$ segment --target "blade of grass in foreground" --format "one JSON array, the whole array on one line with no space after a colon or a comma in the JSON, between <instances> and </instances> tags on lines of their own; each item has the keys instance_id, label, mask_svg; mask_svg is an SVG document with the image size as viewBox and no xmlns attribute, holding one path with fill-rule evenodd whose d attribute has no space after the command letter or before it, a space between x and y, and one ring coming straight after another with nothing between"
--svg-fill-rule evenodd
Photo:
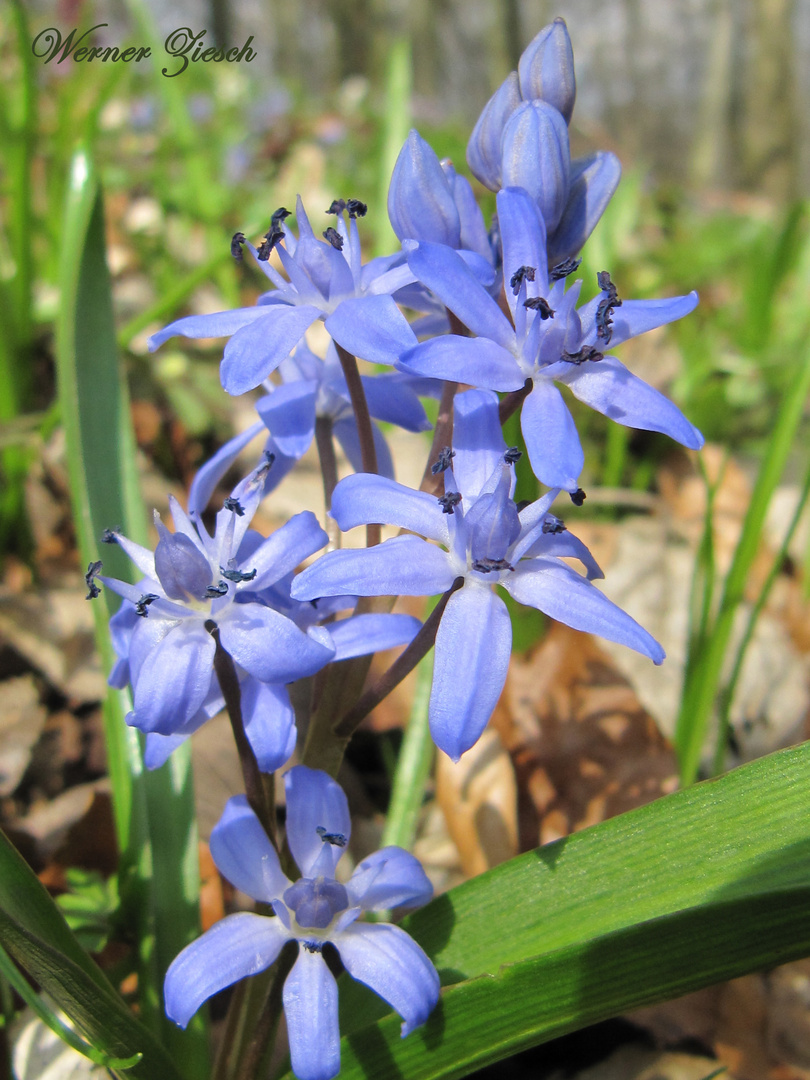
<instances>
[{"instance_id":1,"label":"blade of grass in foreground","mask_svg":"<svg viewBox=\"0 0 810 1080\"><path fill-rule=\"evenodd\" d=\"M686 786L696 779L710 722L714 711L736 611L743 598L747 577L757 551L770 499L783 474L810 391L810 352L783 401L775 427L759 472L741 534L724 586L716 616L706 636L705 644L691 667L685 682L675 736L682 783Z\"/></svg>"},{"instance_id":2,"label":"blade of grass in foreground","mask_svg":"<svg viewBox=\"0 0 810 1080\"><path fill-rule=\"evenodd\" d=\"M122 551L112 544L100 550L98 540L104 528L118 526L134 540L145 541L145 516L139 494L127 388L116 345L109 274L106 263L103 205L89 156L81 150L73 158L64 226L60 276L62 300L57 339L59 390L66 438L72 500L81 556L85 564L103 557L106 573L131 580L132 571ZM152 774L144 770L139 735L123 722L129 705L125 694L111 691L105 704L105 728L121 862L121 892L123 909L137 924L139 947L139 994L142 1019L159 1034L189 1080L205 1077L207 1070L207 1040L203 1019L184 1034L162 1015L162 979L172 958L199 933L197 840L188 747L179 750L168 765ZM94 604L97 641L105 671L114 662L107 625L110 611L101 599Z\"/></svg>"}]
</instances>

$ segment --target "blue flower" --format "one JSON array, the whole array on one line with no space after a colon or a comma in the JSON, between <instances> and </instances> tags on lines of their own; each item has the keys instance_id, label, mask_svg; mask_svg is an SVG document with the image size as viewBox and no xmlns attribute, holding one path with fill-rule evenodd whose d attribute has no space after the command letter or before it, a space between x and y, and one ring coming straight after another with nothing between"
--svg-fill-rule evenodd
<instances>
[{"instance_id":1,"label":"blue flower","mask_svg":"<svg viewBox=\"0 0 810 1080\"><path fill-rule=\"evenodd\" d=\"M432 896L432 888L417 859L399 847L386 847L360 862L345 885L335 879L336 867L348 843L351 825L346 798L340 786L323 772L296 765L285 777L288 844L303 877L293 884L282 871L275 851L243 795L230 799L209 843L217 867L236 887L257 900L274 906L275 918L245 912L226 917L180 953L170 967L165 980L166 1015L184 1028L202 1003L213 994L239 980L269 968L287 941L299 942L299 955L284 984L283 995L293 1072L302 1080L329 1080L340 1071L337 984L321 953L326 942L334 945L348 974L369 986L401 1015L403 1037L426 1020L439 999L439 980L435 968L420 947L399 926L356 922L362 912L425 904Z\"/></svg>"},{"instance_id":2,"label":"blue flower","mask_svg":"<svg viewBox=\"0 0 810 1080\"><path fill-rule=\"evenodd\" d=\"M242 450L263 430L270 432L264 450L276 458L265 483L265 495L275 486L311 446L318 417L330 419L336 437L354 469L361 469L361 455L357 426L344 376L334 348L330 343L325 361L321 360L302 342L291 356L281 362L278 370L282 380L282 385L265 384L269 392L254 403L261 420L229 441L199 470L191 486L188 503L193 511L200 512L206 507L217 485ZM430 429L430 423L416 394L440 393L440 383L398 372L372 376L361 376L370 416L415 432ZM384 475L393 476L393 462L385 439L377 426L373 424L379 471Z\"/></svg>"},{"instance_id":3,"label":"blue flower","mask_svg":"<svg viewBox=\"0 0 810 1080\"><path fill-rule=\"evenodd\" d=\"M237 252L242 243L275 288L259 298L256 306L218 313L180 318L151 337L148 344L152 352L173 335L197 338L229 336L220 369L222 385L229 394L239 395L260 385L294 349L312 323L322 317L335 340L344 345L339 333L331 330L328 316L348 304L352 322L360 322L377 350L388 346L387 324L400 314L390 294L414 280L400 253L362 264L356 218L351 212L348 227L344 219L346 204L335 203L336 227L329 229L330 243L316 238L299 196L296 206L299 239L284 228L283 219L274 221L273 242L289 280L285 279L260 252L239 233L234 241Z\"/></svg>"},{"instance_id":4,"label":"blue flower","mask_svg":"<svg viewBox=\"0 0 810 1080\"><path fill-rule=\"evenodd\" d=\"M332 513L343 530L371 522L398 525L434 543L406 534L369 549L336 551L324 555L294 579L291 595L303 600L353 591L361 595L433 595L447 591L461 578L464 584L450 596L439 625L435 643L434 677L429 709L431 731L436 744L455 761L478 740L495 706L505 681L511 648L511 625L506 605L491 588L497 583L515 599L575 628L598 634L636 649L660 664L665 655L659 644L637 623L561 560L565 557L581 560L590 579L603 576L589 552L548 510L559 491L554 490L519 512L512 498L514 454L506 451L498 418L498 398L493 392L472 390L456 396L452 454L443 455L445 494L440 500L378 476L360 473L342 480L334 491Z\"/></svg>"},{"instance_id":5,"label":"blue flower","mask_svg":"<svg viewBox=\"0 0 810 1080\"><path fill-rule=\"evenodd\" d=\"M218 515L215 535L211 538L200 523L195 524L171 496L170 507L176 530L173 535L155 515L160 538L155 554L117 533L111 534L145 576L136 587L108 577L100 580L126 600L109 624L118 661L109 679L119 689L131 683L135 705L126 722L147 733L145 761L148 768L158 768L181 743L225 706L213 668L214 642L205 625L208 620L216 622L222 643L236 663L245 729L261 770L270 773L288 761L296 744L295 716L284 684L313 673L329 662L407 644L419 629L419 620L406 615L376 614L354 616L331 623L329 629L315 625L351 605L352 597L328 598L315 607L292 599L289 592L297 564L328 542L311 511L298 514L266 539L248 527L263 494L265 465L238 485Z\"/></svg>"},{"instance_id":6,"label":"blue flower","mask_svg":"<svg viewBox=\"0 0 810 1080\"><path fill-rule=\"evenodd\" d=\"M581 281L566 289L565 271L548 273L543 220L532 197L518 188L501 190L497 202L504 256L504 278L512 322L449 248L426 243L410 244L408 258L415 275L477 336L472 338L449 335L418 344L400 357L401 370L500 391L515 391L530 379L531 389L522 406L522 431L535 475L545 484L575 492L583 463L583 452L572 417L555 383L566 385L577 398L625 426L661 432L695 450L704 443L701 434L668 399L638 378L606 350L635 336L689 314L698 302L697 293L660 300L622 300L607 289L577 310Z\"/></svg>"}]
</instances>

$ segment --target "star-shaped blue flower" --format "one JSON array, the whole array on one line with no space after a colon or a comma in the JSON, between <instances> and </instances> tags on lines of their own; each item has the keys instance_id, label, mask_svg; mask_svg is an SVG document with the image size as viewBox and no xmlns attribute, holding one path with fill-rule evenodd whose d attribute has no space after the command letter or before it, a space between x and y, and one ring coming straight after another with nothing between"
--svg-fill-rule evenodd
<instances>
[{"instance_id":1,"label":"star-shaped blue flower","mask_svg":"<svg viewBox=\"0 0 810 1080\"><path fill-rule=\"evenodd\" d=\"M295 884L282 872L276 852L243 795L230 799L210 841L212 857L222 874L245 894L274 907L275 918L245 912L228 916L181 952L170 967L165 980L166 1014L184 1028L206 998L237 981L269 968L287 941L299 942L299 955L283 986L283 998L293 1071L300 1080L331 1080L340 1070L337 984L321 953L326 942L334 945L348 974L369 986L401 1015L403 1037L426 1020L439 999L439 981L435 968L420 947L397 925L357 922L362 912L423 905L432 897L432 887L417 859L401 848L388 846L360 862L345 885L335 879L336 867L350 839L351 825L346 798L340 786L323 772L297 765L285 775L288 844L302 876Z\"/></svg>"}]
</instances>

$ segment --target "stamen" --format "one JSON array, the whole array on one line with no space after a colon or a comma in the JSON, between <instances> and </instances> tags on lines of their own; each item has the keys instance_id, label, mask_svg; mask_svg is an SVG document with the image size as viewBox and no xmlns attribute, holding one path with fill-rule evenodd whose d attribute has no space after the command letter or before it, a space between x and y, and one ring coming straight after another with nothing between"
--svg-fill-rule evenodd
<instances>
[{"instance_id":1,"label":"stamen","mask_svg":"<svg viewBox=\"0 0 810 1080\"><path fill-rule=\"evenodd\" d=\"M116 535L117 529L104 528L100 539L103 544L117 544L118 542Z\"/></svg>"},{"instance_id":2,"label":"stamen","mask_svg":"<svg viewBox=\"0 0 810 1080\"><path fill-rule=\"evenodd\" d=\"M313 953L322 953L322 944L316 941L302 941L301 943L306 951Z\"/></svg>"},{"instance_id":3,"label":"stamen","mask_svg":"<svg viewBox=\"0 0 810 1080\"><path fill-rule=\"evenodd\" d=\"M504 558L499 559L486 558L473 561L472 565L472 569L482 573L495 572L505 570L514 571L514 567Z\"/></svg>"},{"instance_id":4,"label":"stamen","mask_svg":"<svg viewBox=\"0 0 810 1080\"><path fill-rule=\"evenodd\" d=\"M560 280L566 278L578 268L582 262L582 258L568 258L553 266L549 274L550 281Z\"/></svg>"},{"instance_id":5,"label":"stamen","mask_svg":"<svg viewBox=\"0 0 810 1080\"><path fill-rule=\"evenodd\" d=\"M523 455L522 451L517 447L510 447L504 454L504 462L509 465L514 465Z\"/></svg>"},{"instance_id":6,"label":"stamen","mask_svg":"<svg viewBox=\"0 0 810 1080\"><path fill-rule=\"evenodd\" d=\"M232 582L239 583L252 581L257 575L257 569L255 568L247 574L234 569L225 569L220 566L220 571L223 577Z\"/></svg>"},{"instance_id":7,"label":"stamen","mask_svg":"<svg viewBox=\"0 0 810 1080\"><path fill-rule=\"evenodd\" d=\"M551 514L547 514L542 526L542 532L545 534L559 534L567 530L564 521L560 518Z\"/></svg>"},{"instance_id":8,"label":"stamen","mask_svg":"<svg viewBox=\"0 0 810 1080\"><path fill-rule=\"evenodd\" d=\"M328 843L333 846L346 847L347 843L347 839L345 835L341 833L333 833L327 832L326 828L322 826L316 826L316 832L320 837L323 843Z\"/></svg>"},{"instance_id":9,"label":"stamen","mask_svg":"<svg viewBox=\"0 0 810 1080\"><path fill-rule=\"evenodd\" d=\"M366 204L357 199L350 198L346 204L346 209L350 218L364 217L366 215L368 208Z\"/></svg>"},{"instance_id":10,"label":"stamen","mask_svg":"<svg viewBox=\"0 0 810 1080\"><path fill-rule=\"evenodd\" d=\"M221 581L216 585L211 585L207 586L205 594L201 599L211 599L223 596L228 593L228 585L226 581Z\"/></svg>"},{"instance_id":11,"label":"stamen","mask_svg":"<svg viewBox=\"0 0 810 1080\"><path fill-rule=\"evenodd\" d=\"M450 492L438 498L438 501L444 514L453 514L455 507L462 501L462 496L460 492Z\"/></svg>"},{"instance_id":12,"label":"stamen","mask_svg":"<svg viewBox=\"0 0 810 1080\"><path fill-rule=\"evenodd\" d=\"M326 230L322 235L330 244L334 248L339 251L342 251L344 244L344 238L339 234L335 228L330 226Z\"/></svg>"},{"instance_id":13,"label":"stamen","mask_svg":"<svg viewBox=\"0 0 810 1080\"><path fill-rule=\"evenodd\" d=\"M578 507L582 506L586 498L586 494L583 489L579 488L575 492L570 494L570 498L573 504Z\"/></svg>"},{"instance_id":14,"label":"stamen","mask_svg":"<svg viewBox=\"0 0 810 1080\"><path fill-rule=\"evenodd\" d=\"M240 517L244 516L245 512L244 508L237 498L229 496L224 501L223 507L227 510L231 511Z\"/></svg>"},{"instance_id":15,"label":"stamen","mask_svg":"<svg viewBox=\"0 0 810 1080\"><path fill-rule=\"evenodd\" d=\"M246 238L244 232L236 232L231 239L230 252L234 259L241 262L243 260L242 245L246 242Z\"/></svg>"},{"instance_id":16,"label":"stamen","mask_svg":"<svg viewBox=\"0 0 810 1080\"><path fill-rule=\"evenodd\" d=\"M147 593L142 595L135 605L136 614L142 617L146 618L148 615L147 607L159 598L158 594Z\"/></svg>"},{"instance_id":17,"label":"stamen","mask_svg":"<svg viewBox=\"0 0 810 1080\"><path fill-rule=\"evenodd\" d=\"M282 224L285 218L290 216L290 212L283 207L281 207L272 214L270 227L266 233L257 253L260 261L268 261L273 248L284 238L285 234Z\"/></svg>"},{"instance_id":18,"label":"stamen","mask_svg":"<svg viewBox=\"0 0 810 1080\"><path fill-rule=\"evenodd\" d=\"M600 289L608 294L600 302L596 315L597 336L609 344L612 334L612 315L615 308L622 305L622 301L618 296L616 286L612 282L608 270L597 273L597 281Z\"/></svg>"},{"instance_id":19,"label":"stamen","mask_svg":"<svg viewBox=\"0 0 810 1080\"><path fill-rule=\"evenodd\" d=\"M101 571L103 567L102 561L91 561L88 566L88 569L85 575L85 582L89 590L86 599L89 600L97 598L100 594L100 590L95 583L94 579Z\"/></svg>"},{"instance_id":20,"label":"stamen","mask_svg":"<svg viewBox=\"0 0 810 1080\"><path fill-rule=\"evenodd\" d=\"M342 199L334 199L326 212L328 214L340 215L346 209L347 205L346 201Z\"/></svg>"},{"instance_id":21,"label":"stamen","mask_svg":"<svg viewBox=\"0 0 810 1080\"><path fill-rule=\"evenodd\" d=\"M277 456L272 452L264 449L263 454L268 469L272 466Z\"/></svg>"},{"instance_id":22,"label":"stamen","mask_svg":"<svg viewBox=\"0 0 810 1080\"><path fill-rule=\"evenodd\" d=\"M436 475L447 470L451 465L452 458L455 456L455 452L448 446L441 449L438 455L436 462L432 465L431 470L432 475Z\"/></svg>"},{"instance_id":23,"label":"stamen","mask_svg":"<svg viewBox=\"0 0 810 1080\"><path fill-rule=\"evenodd\" d=\"M604 354L598 350L593 346L583 346L577 353L573 353L563 350L559 360L576 365L588 362L598 362L604 359Z\"/></svg>"},{"instance_id":24,"label":"stamen","mask_svg":"<svg viewBox=\"0 0 810 1080\"><path fill-rule=\"evenodd\" d=\"M291 215L291 212L284 207L279 207L271 216L271 229L278 229L285 219Z\"/></svg>"},{"instance_id":25,"label":"stamen","mask_svg":"<svg viewBox=\"0 0 810 1080\"><path fill-rule=\"evenodd\" d=\"M524 307L530 309L538 311L542 320L546 320L555 316L555 310L551 309L547 301L540 296L535 298L529 298L524 301Z\"/></svg>"},{"instance_id":26,"label":"stamen","mask_svg":"<svg viewBox=\"0 0 810 1080\"><path fill-rule=\"evenodd\" d=\"M515 271L510 280L510 287L512 288L514 297L519 294L521 284L523 280L534 281L536 273L536 268L529 266L521 266Z\"/></svg>"}]
</instances>

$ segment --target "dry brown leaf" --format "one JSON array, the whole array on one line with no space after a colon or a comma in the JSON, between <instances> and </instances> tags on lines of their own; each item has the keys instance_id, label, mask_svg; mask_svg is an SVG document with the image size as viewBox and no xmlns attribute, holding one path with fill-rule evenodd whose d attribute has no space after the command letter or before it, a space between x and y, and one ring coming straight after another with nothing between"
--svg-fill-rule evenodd
<instances>
[{"instance_id":1,"label":"dry brown leaf","mask_svg":"<svg viewBox=\"0 0 810 1080\"><path fill-rule=\"evenodd\" d=\"M527 850L650 801L675 789L678 780L674 753L636 697L632 687L590 637L555 623L548 635L526 660L513 657L504 696L493 720L512 758L518 778L521 850Z\"/></svg>"},{"instance_id":2,"label":"dry brown leaf","mask_svg":"<svg viewBox=\"0 0 810 1080\"><path fill-rule=\"evenodd\" d=\"M517 791L513 767L496 731L490 728L486 730L478 742L456 764L442 752L437 755L436 777L437 799L445 818L449 832L458 850L463 871L468 876L479 874L517 854Z\"/></svg>"},{"instance_id":3,"label":"dry brown leaf","mask_svg":"<svg viewBox=\"0 0 810 1080\"><path fill-rule=\"evenodd\" d=\"M24 675L16 678L4 680L0 688L3 700L3 709L0 713L0 796L10 795L17 787L29 763L32 749L38 740L46 718L46 711L40 704L37 688L32 675Z\"/></svg>"}]
</instances>

